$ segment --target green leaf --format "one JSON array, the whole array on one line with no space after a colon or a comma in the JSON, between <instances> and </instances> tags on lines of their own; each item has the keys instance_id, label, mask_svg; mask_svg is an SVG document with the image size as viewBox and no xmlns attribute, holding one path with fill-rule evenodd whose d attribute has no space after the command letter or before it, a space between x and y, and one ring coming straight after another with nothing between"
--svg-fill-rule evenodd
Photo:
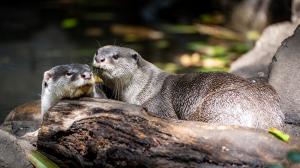
<instances>
[{"instance_id":1,"label":"green leaf","mask_svg":"<svg viewBox=\"0 0 300 168\"><path fill-rule=\"evenodd\" d=\"M283 132L275 128L269 128L269 130L268 130L270 134L274 135L275 137L285 142L288 142L289 141L289 137L291 137L287 134L286 134Z\"/></svg>"},{"instance_id":2,"label":"green leaf","mask_svg":"<svg viewBox=\"0 0 300 168\"><path fill-rule=\"evenodd\" d=\"M35 168L58 168L60 167L56 165L53 161L49 160L46 156L41 153L37 151L31 151L27 156L28 160L33 164Z\"/></svg>"},{"instance_id":3,"label":"green leaf","mask_svg":"<svg viewBox=\"0 0 300 168\"><path fill-rule=\"evenodd\" d=\"M66 18L68 19L64 19L62 22L62 27L66 29L68 29L76 27L78 23L78 20L75 18Z\"/></svg>"},{"instance_id":4,"label":"green leaf","mask_svg":"<svg viewBox=\"0 0 300 168\"><path fill-rule=\"evenodd\" d=\"M230 50L233 52L237 52L235 53L241 54L245 53L251 49L252 48L248 45L244 43L236 43L235 46L234 44Z\"/></svg>"},{"instance_id":5,"label":"green leaf","mask_svg":"<svg viewBox=\"0 0 300 168\"><path fill-rule=\"evenodd\" d=\"M300 151L292 151L288 152L288 153L287 157L290 162L295 163L300 163Z\"/></svg>"}]
</instances>

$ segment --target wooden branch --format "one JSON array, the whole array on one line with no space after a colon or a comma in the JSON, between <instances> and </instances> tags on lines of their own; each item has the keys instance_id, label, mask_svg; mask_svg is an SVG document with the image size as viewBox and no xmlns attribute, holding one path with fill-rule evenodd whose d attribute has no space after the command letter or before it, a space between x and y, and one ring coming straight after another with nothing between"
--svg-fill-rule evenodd
<instances>
[{"instance_id":1,"label":"wooden branch","mask_svg":"<svg viewBox=\"0 0 300 168\"><path fill-rule=\"evenodd\" d=\"M43 124L38 136L38 149L63 159L64 160L70 160L84 167L186 167L213 166L217 165L226 166L265 166L271 163L287 163L286 156L287 152L291 150L300 149L299 139L293 139L288 143L282 142L266 132L267 131L231 126L220 126L198 122L186 121L170 120L158 118L149 114L142 107L111 100L85 98L79 101L73 101L67 100L61 102L53 108L44 118Z\"/></svg>"}]
</instances>

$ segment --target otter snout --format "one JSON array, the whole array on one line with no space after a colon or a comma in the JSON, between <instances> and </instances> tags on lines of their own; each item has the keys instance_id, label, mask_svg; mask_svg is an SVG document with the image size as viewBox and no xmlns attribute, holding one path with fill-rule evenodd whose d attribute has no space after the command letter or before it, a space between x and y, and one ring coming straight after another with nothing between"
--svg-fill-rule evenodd
<instances>
[{"instance_id":1,"label":"otter snout","mask_svg":"<svg viewBox=\"0 0 300 168\"><path fill-rule=\"evenodd\" d=\"M89 72L85 72L81 74L81 77L86 80L90 80L92 76L93 75Z\"/></svg>"},{"instance_id":2,"label":"otter snout","mask_svg":"<svg viewBox=\"0 0 300 168\"><path fill-rule=\"evenodd\" d=\"M105 60L105 58L100 58L97 56L95 56L95 61L98 63L104 62Z\"/></svg>"}]
</instances>

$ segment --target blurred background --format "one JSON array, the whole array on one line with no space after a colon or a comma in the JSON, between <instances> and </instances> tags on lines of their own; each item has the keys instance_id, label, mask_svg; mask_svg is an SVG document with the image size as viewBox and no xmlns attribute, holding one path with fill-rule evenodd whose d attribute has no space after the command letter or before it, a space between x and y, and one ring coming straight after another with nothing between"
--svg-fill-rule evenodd
<instances>
[{"instance_id":1,"label":"blurred background","mask_svg":"<svg viewBox=\"0 0 300 168\"><path fill-rule=\"evenodd\" d=\"M42 1L0 1L0 73L1 77L0 88L0 122L16 106L26 102L40 98L42 76L43 72L56 65L74 63L84 63L91 64L93 56L97 48L101 46L112 44L129 47L135 49L146 59L167 71L179 73L197 71L227 71L231 63L244 53L251 49L265 27L271 24L284 21L289 21L291 17L291 0L215 0L205 1L183 0L46 0Z\"/></svg>"}]
</instances>

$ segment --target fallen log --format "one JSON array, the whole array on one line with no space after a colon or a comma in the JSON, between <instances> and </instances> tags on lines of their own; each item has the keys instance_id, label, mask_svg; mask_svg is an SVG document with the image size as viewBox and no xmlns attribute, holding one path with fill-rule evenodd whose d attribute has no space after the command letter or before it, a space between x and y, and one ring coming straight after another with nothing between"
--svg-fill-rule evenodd
<instances>
[{"instance_id":1,"label":"fallen log","mask_svg":"<svg viewBox=\"0 0 300 168\"><path fill-rule=\"evenodd\" d=\"M300 150L300 143L299 138L291 137L289 143L282 142L263 130L259 130L234 126L223 126L190 121L182 121L158 118L150 114L141 107L111 100L84 98L80 100L69 100L61 101L46 114L39 133L37 143L38 149L63 160L67 160L83 167L215 167L222 166L251 167L262 167L272 164L278 163L286 165L288 164L286 157L287 153L292 150Z\"/></svg>"}]
</instances>

